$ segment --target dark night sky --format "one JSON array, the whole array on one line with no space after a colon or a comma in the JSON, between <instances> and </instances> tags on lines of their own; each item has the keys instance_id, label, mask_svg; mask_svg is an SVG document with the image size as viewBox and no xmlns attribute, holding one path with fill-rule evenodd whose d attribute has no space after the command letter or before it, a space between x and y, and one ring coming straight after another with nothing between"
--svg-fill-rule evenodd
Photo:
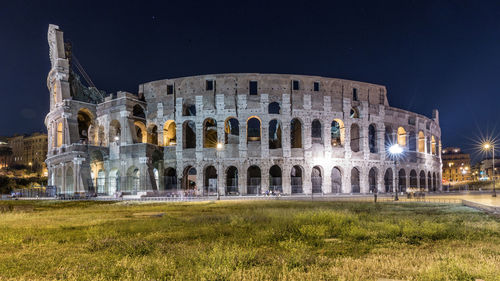
<instances>
[{"instance_id":1,"label":"dark night sky","mask_svg":"<svg viewBox=\"0 0 500 281\"><path fill-rule=\"evenodd\" d=\"M0 8L0 92L2 99L0 114L0 136L45 130L43 121L48 109L48 91L46 87L46 77L50 67L46 34L49 23L58 24L65 33L65 38L73 43L74 53L97 87L108 92L123 90L136 92L139 83L161 79L201 74L240 72L281 73L307 74L349 79L386 85L390 105L430 116L434 107L440 109L443 146L472 147L472 135L494 131L499 122L500 88L497 83L500 76L500 2L476 1L329 1L322 2L304 1L273 2L269 1L192 2L186 1L173 2L118 1L65 1L40 1L34 4L27 1L2 1Z\"/></svg>"}]
</instances>

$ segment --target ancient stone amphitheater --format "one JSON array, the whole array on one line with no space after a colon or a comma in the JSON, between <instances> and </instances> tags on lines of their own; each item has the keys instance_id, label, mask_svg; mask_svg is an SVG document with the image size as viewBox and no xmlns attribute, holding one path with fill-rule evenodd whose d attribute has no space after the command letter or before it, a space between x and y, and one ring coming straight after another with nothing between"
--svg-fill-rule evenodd
<instances>
[{"instance_id":1,"label":"ancient stone amphitheater","mask_svg":"<svg viewBox=\"0 0 500 281\"><path fill-rule=\"evenodd\" d=\"M64 43L62 30L50 24L48 36L52 67L47 80L50 96L50 111L45 120L49 134L49 152L46 160L49 172L49 184L57 186L60 193L72 194L81 193L105 195L120 194L142 194L171 196L244 195L268 193L291 194L349 194L379 192L394 192L395 187L402 192L413 190L438 191L441 187L440 131L438 111L434 110L432 118L389 106L385 86L348 80L302 75L264 74L215 74L161 80L140 84L137 94L122 92L107 95L94 88L84 86L72 69L71 49ZM405 149L400 157L396 160L386 148L396 142Z\"/></svg>"}]
</instances>

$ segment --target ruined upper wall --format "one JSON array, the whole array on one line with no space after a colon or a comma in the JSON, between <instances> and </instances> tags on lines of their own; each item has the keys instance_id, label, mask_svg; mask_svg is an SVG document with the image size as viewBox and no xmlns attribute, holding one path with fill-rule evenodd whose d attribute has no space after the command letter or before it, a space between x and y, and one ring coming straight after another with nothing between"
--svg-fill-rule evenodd
<instances>
[{"instance_id":1,"label":"ruined upper wall","mask_svg":"<svg viewBox=\"0 0 500 281\"><path fill-rule=\"evenodd\" d=\"M283 94L290 94L294 101L301 102L303 94L309 94L313 96L313 101L323 101L323 96L331 96L333 101L341 102L345 98L353 99L353 89L356 89L359 102L367 101L371 104L380 104L389 105L387 99L385 86L355 81L340 79L301 75L244 73L240 74L220 74L206 75L160 80L141 84L139 87L139 94L143 94L148 102L161 101L165 102L169 95L167 92L167 86L171 85L175 93L172 93L176 98L193 99L196 95L206 97L208 104L216 94L222 94L226 97L244 94L249 94L249 81L258 81L258 94L268 94L270 101L279 100ZM206 80L214 81L214 86L213 90L206 90ZM293 80L299 81L299 90L293 90ZM314 91L314 83L319 82L319 91Z\"/></svg>"}]
</instances>

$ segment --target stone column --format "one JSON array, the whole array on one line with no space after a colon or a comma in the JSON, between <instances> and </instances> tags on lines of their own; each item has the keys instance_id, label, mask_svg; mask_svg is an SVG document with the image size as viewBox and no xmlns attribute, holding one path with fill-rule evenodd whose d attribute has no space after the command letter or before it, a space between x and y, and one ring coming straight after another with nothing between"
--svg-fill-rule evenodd
<instances>
[{"instance_id":1,"label":"stone column","mask_svg":"<svg viewBox=\"0 0 500 281\"><path fill-rule=\"evenodd\" d=\"M324 167L323 166L322 177L323 182L322 185L322 190L324 194L328 194L332 193L331 173L331 169L332 169L331 165L329 165Z\"/></svg>"},{"instance_id":2,"label":"stone column","mask_svg":"<svg viewBox=\"0 0 500 281\"><path fill-rule=\"evenodd\" d=\"M203 120L199 121L197 120L195 124L196 128L196 149L195 151L197 163L203 160Z\"/></svg>"},{"instance_id":3,"label":"stone column","mask_svg":"<svg viewBox=\"0 0 500 281\"><path fill-rule=\"evenodd\" d=\"M262 118L261 121L261 158L265 159L269 157L269 120L266 119L268 118Z\"/></svg>"},{"instance_id":4,"label":"stone column","mask_svg":"<svg viewBox=\"0 0 500 281\"><path fill-rule=\"evenodd\" d=\"M238 118L239 124L239 152L240 158L246 158L247 156L247 120L244 118L240 118L239 120Z\"/></svg>"},{"instance_id":5,"label":"stone column","mask_svg":"<svg viewBox=\"0 0 500 281\"><path fill-rule=\"evenodd\" d=\"M353 166L349 165L347 166L346 166L343 174L342 175L342 193L350 193L352 192L351 179L351 173L352 167Z\"/></svg>"},{"instance_id":6,"label":"stone column","mask_svg":"<svg viewBox=\"0 0 500 281\"><path fill-rule=\"evenodd\" d=\"M120 131L121 129L120 140L120 145L124 145L133 143L133 138L132 136L134 127L133 125L133 121L128 119L129 113L128 111L120 111L120 122L121 126Z\"/></svg>"},{"instance_id":7,"label":"stone column","mask_svg":"<svg viewBox=\"0 0 500 281\"><path fill-rule=\"evenodd\" d=\"M291 165L287 164L285 164L283 165L282 176L282 183L283 193L286 194L291 194Z\"/></svg>"},{"instance_id":8,"label":"stone column","mask_svg":"<svg viewBox=\"0 0 500 281\"><path fill-rule=\"evenodd\" d=\"M137 192L142 191L152 190L152 185L154 184L150 182L149 177L148 165L149 161L150 161L148 157L140 157L139 160L140 166L139 164L140 177L139 181L140 181L139 191L138 189Z\"/></svg>"},{"instance_id":9,"label":"stone column","mask_svg":"<svg viewBox=\"0 0 500 281\"><path fill-rule=\"evenodd\" d=\"M368 194L369 192L369 171L368 167L362 166L360 166L359 168L360 176L359 174L360 180L360 193L364 194Z\"/></svg>"},{"instance_id":10,"label":"stone column","mask_svg":"<svg viewBox=\"0 0 500 281\"><path fill-rule=\"evenodd\" d=\"M238 186L240 195L244 195L247 194L247 170L244 165L240 165L241 169L239 167L238 172Z\"/></svg>"},{"instance_id":11,"label":"stone column","mask_svg":"<svg viewBox=\"0 0 500 281\"><path fill-rule=\"evenodd\" d=\"M269 190L269 169L268 165L262 165L261 170L261 192L265 192L265 191Z\"/></svg>"}]
</instances>

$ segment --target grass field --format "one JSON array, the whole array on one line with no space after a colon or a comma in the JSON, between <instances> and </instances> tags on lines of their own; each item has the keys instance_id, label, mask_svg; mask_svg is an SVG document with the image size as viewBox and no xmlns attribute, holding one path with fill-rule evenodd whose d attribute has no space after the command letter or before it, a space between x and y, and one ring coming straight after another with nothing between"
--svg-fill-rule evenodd
<instances>
[{"instance_id":1,"label":"grass field","mask_svg":"<svg viewBox=\"0 0 500 281\"><path fill-rule=\"evenodd\" d=\"M67 279L90 280L122 279L141 280L376 280L380 278L411 280L500 280L500 219L459 205L412 203L380 203L255 201L160 204L85 202L40 202L0 201L0 279Z\"/></svg>"}]
</instances>

